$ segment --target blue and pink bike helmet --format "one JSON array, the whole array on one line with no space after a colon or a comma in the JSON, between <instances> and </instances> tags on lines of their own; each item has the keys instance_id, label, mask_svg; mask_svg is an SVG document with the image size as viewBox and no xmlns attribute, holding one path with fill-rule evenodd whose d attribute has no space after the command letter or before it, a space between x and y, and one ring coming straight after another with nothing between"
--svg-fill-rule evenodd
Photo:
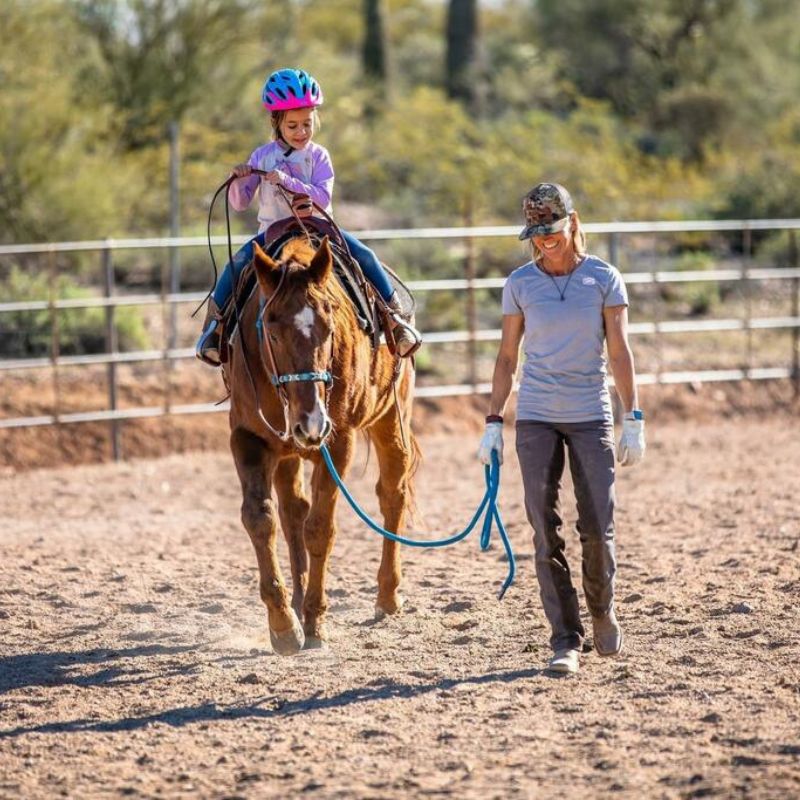
<instances>
[{"instance_id":1,"label":"blue and pink bike helmet","mask_svg":"<svg viewBox=\"0 0 800 800\"><path fill-rule=\"evenodd\" d=\"M312 108L323 104L323 94L319 83L309 74L301 69L284 68L274 72L268 77L262 92L262 101L265 108L271 112L285 111L303 108Z\"/></svg>"}]
</instances>

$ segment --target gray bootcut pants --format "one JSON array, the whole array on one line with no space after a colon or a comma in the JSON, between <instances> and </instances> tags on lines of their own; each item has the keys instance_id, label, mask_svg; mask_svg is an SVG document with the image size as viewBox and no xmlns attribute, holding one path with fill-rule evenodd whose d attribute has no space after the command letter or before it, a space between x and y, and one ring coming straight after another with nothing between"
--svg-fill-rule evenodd
<instances>
[{"instance_id":1,"label":"gray bootcut pants","mask_svg":"<svg viewBox=\"0 0 800 800\"><path fill-rule=\"evenodd\" d=\"M577 527L582 548L582 573L584 594L590 614L598 618L612 608L616 566L614 536L614 443L613 424L604 420L576 423L553 423L523 420L516 423L516 447L523 480L527 517L534 530L535 563L543 608L552 630L550 642L553 649L581 648L585 632L580 619L577 594L570 577L570 570L565 557L559 494L565 463L565 446L569 453L569 463L576 495L578 518Z\"/></svg>"}]
</instances>

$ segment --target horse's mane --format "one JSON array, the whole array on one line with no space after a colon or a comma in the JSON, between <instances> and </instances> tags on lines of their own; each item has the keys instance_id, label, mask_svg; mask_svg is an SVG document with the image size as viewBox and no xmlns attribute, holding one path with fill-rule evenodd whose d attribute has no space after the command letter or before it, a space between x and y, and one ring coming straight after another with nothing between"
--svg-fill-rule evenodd
<instances>
[{"instance_id":1,"label":"horse's mane","mask_svg":"<svg viewBox=\"0 0 800 800\"><path fill-rule=\"evenodd\" d=\"M288 286L290 292L292 287L299 287L305 284L304 288L308 291L315 300L326 299L331 300L343 310L347 310L347 318L348 327L357 326L356 316L349 298L333 272L322 288L313 284L309 284L304 273L318 250L306 237L298 237L288 241L284 246L281 256L281 263L287 271Z\"/></svg>"},{"instance_id":2,"label":"horse's mane","mask_svg":"<svg viewBox=\"0 0 800 800\"><path fill-rule=\"evenodd\" d=\"M306 237L296 236L285 243L281 253L282 261L286 261L293 259L301 264L308 265L315 254L316 250L310 241Z\"/></svg>"}]
</instances>

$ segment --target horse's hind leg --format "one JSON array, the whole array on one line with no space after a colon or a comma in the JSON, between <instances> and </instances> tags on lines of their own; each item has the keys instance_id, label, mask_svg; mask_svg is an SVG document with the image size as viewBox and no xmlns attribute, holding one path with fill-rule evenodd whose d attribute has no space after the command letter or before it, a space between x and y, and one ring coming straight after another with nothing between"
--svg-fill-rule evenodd
<instances>
[{"instance_id":1,"label":"horse's hind leg","mask_svg":"<svg viewBox=\"0 0 800 800\"><path fill-rule=\"evenodd\" d=\"M338 488L329 473L325 464L320 461L315 466L312 479L313 489L312 507L306 522L304 537L310 564L307 590L304 602L304 628L307 646L320 645L327 637L324 623L328 605L326 590L327 563L336 536L335 508L339 493ZM352 433L341 431L329 446L331 457L340 475L343 477L352 456L354 438Z\"/></svg>"},{"instance_id":2,"label":"horse's hind leg","mask_svg":"<svg viewBox=\"0 0 800 800\"><path fill-rule=\"evenodd\" d=\"M370 428L370 438L376 450L380 473L376 488L385 529L394 533L400 533L403 529L408 505L411 499L410 480L413 458L412 453L404 448L396 412L391 413ZM398 591L402 576L399 544L384 538L381 563L378 574L378 594L376 604L376 615L393 614L400 610L404 601ZM407 428L408 448L416 447L412 433Z\"/></svg>"},{"instance_id":3,"label":"horse's hind leg","mask_svg":"<svg viewBox=\"0 0 800 800\"><path fill-rule=\"evenodd\" d=\"M298 652L304 644L304 635L296 615L289 604L276 553L277 517L275 504L271 498L271 486L277 463L275 455L263 440L246 430L239 428L232 430L230 445L242 487L243 499L241 510L242 520L255 549L260 575L259 585L261 598L267 607L271 644L275 652L282 655L289 655Z\"/></svg>"},{"instance_id":4,"label":"horse's hind leg","mask_svg":"<svg viewBox=\"0 0 800 800\"><path fill-rule=\"evenodd\" d=\"M300 617L308 579L308 559L304 542L304 529L310 506L304 490L302 462L298 456L280 460L274 478L281 524L289 549L293 588L291 604L296 614Z\"/></svg>"}]
</instances>

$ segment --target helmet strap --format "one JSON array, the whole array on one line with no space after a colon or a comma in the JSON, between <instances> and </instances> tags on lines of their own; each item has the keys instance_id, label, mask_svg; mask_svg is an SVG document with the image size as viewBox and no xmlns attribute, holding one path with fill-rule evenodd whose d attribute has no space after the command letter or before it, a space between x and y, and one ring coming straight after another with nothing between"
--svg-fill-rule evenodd
<instances>
[{"instance_id":1,"label":"helmet strap","mask_svg":"<svg viewBox=\"0 0 800 800\"><path fill-rule=\"evenodd\" d=\"M279 133L277 134L276 139L279 145L281 145L282 149L285 147L286 148L283 152L283 156L287 157L292 154L295 150L295 148L287 143Z\"/></svg>"}]
</instances>

